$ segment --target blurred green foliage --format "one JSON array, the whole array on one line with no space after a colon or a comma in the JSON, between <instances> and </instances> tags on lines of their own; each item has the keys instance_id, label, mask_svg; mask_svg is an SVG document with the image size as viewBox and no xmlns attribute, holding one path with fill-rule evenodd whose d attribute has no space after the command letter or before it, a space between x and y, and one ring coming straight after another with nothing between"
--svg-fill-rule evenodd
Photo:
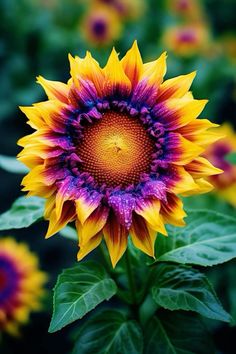
<instances>
[{"instance_id":1,"label":"blurred green foliage","mask_svg":"<svg viewBox=\"0 0 236 354\"><path fill-rule=\"evenodd\" d=\"M0 119L8 119L12 114L16 114L18 105L29 105L43 97L43 93L39 86L35 84L35 77L40 74L47 78L64 81L68 79L69 71L67 56L69 52L75 55L84 55L87 49L91 50L98 61L104 64L112 46L116 46L118 51L122 54L128 49L134 39L138 39L139 46L145 60L149 60L154 58L167 48L161 39L168 27L181 22L180 17L171 11L167 0L156 0L142 1L147 5L140 17L132 21L123 21L123 32L119 40L105 47L95 47L84 39L81 33L81 23L92 1L68 0L0 0L0 25L1 31L0 52L1 64L0 68L1 84L0 104L1 110ZM202 98L207 97L210 101L204 114L220 121L232 118L226 107L227 117L222 110L222 104L232 101L235 88L234 63L221 48L220 39L226 33L234 33L235 0L229 0L222 2L214 0L205 0L203 4L203 10L207 20L207 27L212 39L209 45L209 52L205 55L199 55L189 58L183 58L169 51L167 78L195 70L199 71L193 87L195 95Z\"/></svg>"}]
</instances>

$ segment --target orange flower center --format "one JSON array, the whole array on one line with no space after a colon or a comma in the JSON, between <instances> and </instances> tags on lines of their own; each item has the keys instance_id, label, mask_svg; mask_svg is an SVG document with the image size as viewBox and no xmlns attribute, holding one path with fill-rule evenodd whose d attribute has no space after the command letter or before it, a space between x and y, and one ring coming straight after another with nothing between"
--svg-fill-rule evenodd
<instances>
[{"instance_id":1,"label":"orange flower center","mask_svg":"<svg viewBox=\"0 0 236 354\"><path fill-rule=\"evenodd\" d=\"M87 125L84 130L84 135L78 146L78 154L82 160L80 171L89 172L100 185L104 183L108 186L116 186L121 185L125 186L138 183L140 179L140 174L150 172L150 167L155 147L154 142L145 129L141 122L136 118L132 118L126 114L118 112L107 112L103 114L103 118L92 125Z\"/></svg>"}]
</instances>

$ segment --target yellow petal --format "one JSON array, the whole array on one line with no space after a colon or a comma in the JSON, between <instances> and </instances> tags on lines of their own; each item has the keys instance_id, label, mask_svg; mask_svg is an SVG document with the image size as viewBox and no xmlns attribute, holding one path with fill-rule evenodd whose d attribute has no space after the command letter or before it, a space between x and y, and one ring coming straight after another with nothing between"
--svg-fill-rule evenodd
<instances>
[{"instance_id":1,"label":"yellow petal","mask_svg":"<svg viewBox=\"0 0 236 354\"><path fill-rule=\"evenodd\" d=\"M97 90L98 94L102 95L104 83L104 75L102 70L97 61L93 58L92 57L90 52L87 52L81 70L83 69L82 75L83 75L93 82L93 83Z\"/></svg>"},{"instance_id":2,"label":"yellow petal","mask_svg":"<svg viewBox=\"0 0 236 354\"><path fill-rule=\"evenodd\" d=\"M92 237L89 241L90 242L85 243L81 245L79 245L79 250L77 254L77 260L79 261L82 259L93 250L97 247L98 247L102 240L102 233L98 233L98 234Z\"/></svg>"},{"instance_id":3,"label":"yellow petal","mask_svg":"<svg viewBox=\"0 0 236 354\"><path fill-rule=\"evenodd\" d=\"M37 129L45 126L45 122L43 118L35 107L27 107L19 106L20 110L26 115L29 120L28 123L33 129Z\"/></svg>"},{"instance_id":4,"label":"yellow petal","mask_svg":"<svg viewBox=\"0 0 236 354\"><path fill-rule=\"evenodd\" d=\"M195 180L197 187L194 189L187 191L181 194L184 196L189 196L197 194L202 194L210 192L214 187L212 184L202 178Z\"/></svg>"},{"instance_id":5,"label":"yellow petal","mask_svg":"<svg viewBox=\"0 0 236 354\"><path fill-rule=\"evenodd\" d=\"M83 195L81 195L75 202L77 216L82 225L83 225L86 220L98 206L100 203L101 198L94 198L89 196Z\"/></svg>"},{"instance_id":6,"label":"yellow petal","mask_svg":"<svg viewBox=\"0 0 236 354\"><path fill-rule=\"evenodd\" d=\"M41 157L32 155L25 155L19 154L17 157L18 160L23 163L29 168L32 169L37 166L43 164L43 159Z\"/></svg>"},{"instance_id":7,"label":"yellow petal","mask_svg":"<svg viewBox=\"0 0 236 354\"><path fill-rule=\"evenodd\" d=\"M134 214L133 219L132 226L131 224L130 232L132 239L133 244L142 251L152 257L155 257L155 251L154 249L157 232L152 229L145 220L144 218L136 214Z\"/></svg>"},{"instance_id":8,"label":"yellow petal","mask_svg":"<svg viewBox=\"0 0 236 354\"><path fill-rule=\"evenodd\" d=\"M80 86L79 82L79 78L87 79L91 81L94 85L97 90L98 94L102 95L102 93L104 82L104 74L97 61L91 56L90 52L87 52L85 57L86 58L82 59L78 57L73 58L70 54L69 58L71 69L71 75L76 86L78 87Z\"/></svg>"},{"instance_id":9,"label":"yellow petal","mask_svg":"<svg viewBox=\"0 0 236 354\"><path fill-rule=\"evenodd\" d=\"M170 113L166 113L172 117L172 123L173 127L177 129L188 124L189 123L199 116L208 101L206 100L196 100L186 97L182 98L172 98L168 100L163 103L169 112Z\"/></svg>"},{"instance_id":10,"label":"yellow petal","mask_svg":"<svg viewBox=\"0 0 236 354\"><path fill-rule=\"evenodd\" d=\"M148 199L150 200L141 201L138 206L136 206L135 212L139 215L143 217L150 225L150 227L154 230L158 232L160 232L165 235L167 235L167 233L163 222L162 217L159 212L160 212L161 203L160 200L156 199Z\"/></svg>"},{"instance_id":11,"label":"yellow petal","mask_svg":"<svg viewBox=\"0 0 236 354\"><path fill-rule=\"evenodd\" d=\"M74 84L78 87L79 87L78 79L81 75L80 66L82 64L83 60L81 57L80 59L77 55L75 58L70 54L69 53L68 57L70 65L70 74L73 80Z\"/></svg>"},{"instance_id":12,"label":"yellow petal","mask_svg":"<svg viewBox=\"0 0 236 354\"><path fill-rule=\"evenodd\" d=\"M33 188L34 185L41 184L45 184L46 186L46 182L43 174L45 169L43 165L39 165L35 167L23 178L22 183L22 185L28 188L29 190Z\"/></svg>"},{"instance_id":13,"label":"yellow petal","mask_svg":"<svg viewBox=\"0 0 236 354\"><path fill-rule=\"evenodd\" d=\"M180 165L185 165L189 163L198 156L204 151L204 149L184 138L180 135L178 136L180 142L179 146L176 149L176 158L173 158L173 164ZM181 152L178 154L179 150Z\"/></svg>"},{"instance_id":14,"label":"yellow petal","mask_svg":"<svg viewBox=\"0 0 236 354\"><path fill-rule=\"evenodd\" d=\"M49 100L51 101L47 101L34 104L35 109L37 110L40 116L42 116L46 124L44 126L49 127L53 130L57 130L59 127L59 132L64 132L65 128L65 122L64 122L62 114L61 115L62 110L67 108L67 105L57 100Z\"/></svg>"},{"instance_id":15,"label":"yellow petal","mask_svg":"<svg viewBox=\"0 0 236 354\"><path fill-rule=\"evenodd\" d=\"M176 195L168 193L167 198L167 203L162 203L161 208L161 213L163 217L165 223L177 226L184 226L185 224L184 220L183 219L186 215L186 214L183 209L183 202Z\"/></svg>"},{"instance_id":16,"label":"yellow petal","mask_svg":"<svg viewBox=\"0 0 236 354\"><path fill-rule=\"evenodd\" d=\"M60 218L62 211L64 203L67 199L62 193L58 192L57 192L55 200L55 209L57 217Z\"/></svg>"},{"instance_id":17,"label":"yellow petal","mask_svg":"<svg viewBox=\"0 0 236 354\"><path fill-rule=\"evenodd\" d=\"M127 247L127 245L128 231L120 224L119 223L115 215L111 212L107 222L103 230L104 237L109 253L111 261L113 268L114 268L124 253Z\"/></svg>"},{"instance_id":18,"label":"yellow petal","mask_svg":"<svg viewBox=\"0 0 236 354\"><path fill-rule=\"evenodd\" d=\"M67 224L75 219L76 214L74 205L70 202L69 202L64 203L64 204L62 212L60 218L58 218L56 214L56 210L53 210L51 214L50 213L49 225L47 233L45 237L46 238L48 238L52 236L66 226Z\"/></svg>"},{"instance_id":19,"label":"yellow petal","mask_svg":"<svg viewBox=\"0 0 236 354\"><path fill-rule=\"evenodd\" d=\"M173 182L167 189L168 192L177 194L181 194L185 192L196 188L197 186L192 176L186 171L184 167L175 165L177 166L174 167L174 174L176 177L176 182L174 177Z\"/></svg>"},{"instance_id":20,"label":"yellow petal","mask_svg":"<svg viewBox=\"0 0 236 354\"><path fill-rule=\"evenodd\" d=\"M196 119L187 124L188 125L183 126L177 130L182 134L180 135L182 135L188 139L191 140L190 137L193 135L198 134L210 128L214 128L219 126L219 125L212 122L207 119Z\"/></svg>"},{"instance_id":21,"label":"yellow petal","mask_svg":"<svg viewBox=\"0 0 236 354\"><path fill-rule=\"evenodd\" d=\"M42 76L38 76L37 78L37 82L43 87L49 99L53 99L51 100L57 99L61 101L61 102L68 103L68 101L69 87L65 84L61 82L48 80L44 79Z\"/></svg>"},{"instance_id":22,"label":"yellow petal","mask_svg":"<svg viewBox=\"0 0 236 354\"><path fill-rule=\"evenodd\" d=\"M55 208L55 195L53 194L52 196L48 198L45 204L44 218L46 219L50 219L49 218L52 212Z\"/></svg>"},{"instance_id":23,"label":"yellow petal","mask_svg":"<svg viewBox=\"0 0 236 354\"><path fill-rule=\"evenodd\" d=\"M126 75L122 66L122 65L114 48L113 49L108 60L106 65L103 70L103 71L105 75L104 87L103 91L105 95L109 95L114 94L116 93L118 88L124 95L125 95L129 94L131 90L131 83L129 79Z\"/></svg>"},{"instance_id":24,"label":"yellow petal","mask_svg":"<svg viewBox=\"0 0 236 354\"><path fill-rule=\"evenodd\" d=\"M138 82L143 72L143 66L142 57L141 57L137 43L137 41L135 40L130 50L129 50L121 61L121 63L123 67L125 73L130 80L132 84L132 86L135 86Z\"/></svg>"},{"instance_id":25,"label":"yellow petal","mask_svg":"<svg viewBox=\"0 0 236 354\"><path fill-rule=\"evenodd\" d=\"M202 157L197 157L187 165L185 167L186 171L190 173L195 179L208 176L213 175L219 174L223 172L221 169L215 167L206 159Z\"/></svg>"},{"instance_id":26,"label":"yellow petal","mask_svg":"<svg viewBox=\"0 0 236 354\"><path fill-rule=\"evenodd\" d=\"M108 207L103 206L99 206L86 220L82 225L80 221L77 221L76 225L79 237L80 245L81 246L82 246L88 242L93 237L97 234L102 230L106 223L109 211Z\"/></svg>"},{"instance_id":27,"label":"yellow petal","mask_svg":"<svg viewBox=\"0 0 236 354\"><path fill-rule=\"evenodd\" d=\"M142 75L140 79L140 82L142 79L146 79L148 83L152 86L154 86L159 87L163 80L163 78L166 72L166 58L167 56L165 51L157 60L150 62L144 64L143 66L144 70Z\"/></svg>"},{"instance_id":28,"label":"yellow petal","mask_svg":"<svg viewBox=\"0 0 236 354\"><path fill-rule=\"evenodd\" d=\"M211 129L208 131L202 132L201 134L197 134L197 132L189 137L191 141L205 148L206 147L225 137L225 136L220 133L220 130L219 132L215 131L212 131Z\"/></svg>"},{"instance_id":29,"label":"yellow petal","mask_svg":"<svg viewBox=\"0 0 236 354\"><path fill-rule=\"evenodd\" d=\"M160 86L159 92L158 95L158 101L162 101L171 98L180 98L184 96L188 91L192 83L192 82L196 75L196 71L186 75L182 75L168 80L165 80Z\"/></svg>"}]
</instances>

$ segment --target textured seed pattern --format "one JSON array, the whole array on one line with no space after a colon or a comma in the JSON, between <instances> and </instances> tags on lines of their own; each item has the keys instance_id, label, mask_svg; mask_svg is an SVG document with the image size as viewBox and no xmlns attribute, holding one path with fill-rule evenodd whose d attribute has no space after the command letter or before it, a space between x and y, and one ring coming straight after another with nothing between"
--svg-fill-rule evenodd
<instances>
[{"instance_id":1,"label":"textured seed pattern","mask_svg":"<svg viewBox=\"0 0 236 354\"><path fill-rule=\"evenodd\" d=\"M80 166L80 170L91 174L100 185L104 183L108 186L117 186L121 185L125 186L139 182L141 173L149 173L152 160L152 155L155 151L155 146L154 142L138 118L133 118L124 113L116 112L108 112L103 114L102 119L85 128L83 137L79 144L77 152L82 161Z\"/></svg>"}]
</instances>

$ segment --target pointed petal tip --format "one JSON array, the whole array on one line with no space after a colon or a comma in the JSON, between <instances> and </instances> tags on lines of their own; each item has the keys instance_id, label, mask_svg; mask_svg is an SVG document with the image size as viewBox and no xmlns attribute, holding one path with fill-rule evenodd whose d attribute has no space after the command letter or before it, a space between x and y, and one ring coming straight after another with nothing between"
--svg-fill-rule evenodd
<instances>
[{"instance_id":1,"label":"pointed petal tip","mask_svg":"<svg viewBox=\"0 0 236 354\"><path fill-rule=\"evenodd\" d=\"M137 39L135 39L131 47L131 49L134 49L139 50Z\"/></svg>"},{"instance_id":2,"label":"pointed petal tip","mask_svg":"<svg viewBox=\"0 0 236 354\"><path fill-rule=\"evenodd\" d=\"M113 46L112 49L111 54L116 54L117 55L118 54L115 48L115 46Z\"/></svg>"},{"instance_id":3,"label":"pointed petal tip","mask_svg":"<svg viewBox=\"0 0 236 354\"><path fill-rule=\"evenodd\" d=\"M111 249L108 249L109 253L110 259L113 269L115 268L117 264L120 260L124 254L127 250L126 250L123 252L114 252L114 249L112 252Z\"/></svg>"},{"instance_id":4,"label":"pointed petal tip","mask_svg":"<svg viewBox=\"0 0 236 354\"><path fill-rule=\"evenodd\" d=\"M78 262L82 260L84 257L83 253L82 255L79 248L79 251L77 253L77 260Z\"/></svg>"},{"instance_id":5,"label":"pointed petal tip","mask_svg":"<svg viewBox=\"0 0 236 354\"><path fill-rule=\"evenodd\" d=\"M116 51L115 47L113 47L111 52L109 56L105 66L104 68L106 71L106 68L110 67L112 64L112 66L117 63L119 62L118 53Z\"/></svg>"},{"instance_id":6,"label":"pointed petal tip","mask_svg":"<svg viewBox=\"0 0 236 354\"><path fill-rule=\"evenodd\" d=\"M123 257L121 256L122 257L117 258L119 257L110 257L112 266L112 267L114 270L116 266L120 259L121 258Z\"/></svg>"},{"instance_id":7,"label":"pointed petal tip","mask_svg":"<svg viewBox=\"0 0 236 354\"><path fill-rule=\"evenodd\" d=\"M39 75L37 76L36 77L36 83L42 86L43 88L46 87L47 80L43 77L44 76Z\"/></svg>"},{"instance_id":8,"label":"pointed petal tip","mask_svg":"<svg viewBox=\"0 0 236 354\"><path fill-rule=\"evenodd\" d=\"M91 52L87 50L86 53L85 58L92 58L92 56Z\"/></svg>"},{"instance_id":9,"label":"pointed petal tip","mask_svg":"<svg viewBox=\"0 0 236 354\"><path fill-rule=\"evenodd\" d=\"M32 108L32 106L18 106L18 107L22 113L23 112L25 115L25 110L28 108Z\"/></svg>"},{"instance_id":10,"label":"pointed petal tip","mask_svg":"<svg viewBox=\"0 0 236 354\"><path fill-rule=\"evenodd\" d=\"M160 56L160 58L163 58L165 60L168 56L167 51L164 51Z\"/></svg>"},{"instance_id":11,"label":"pointed petal tip","mask_svg":"<svg viewBox=\"0 0 236 354\"><path fill-rule=\"evenodd\" d=\"M42 80L45 80L43 76L41 75L40 75L36 76L37 83L38 82Z\"/></svg>"},{"instance_id":12,"label":"pointed petal tip","mask_svg":"<svg viewBox=\"0 0 236 354\"><path fill-rule=\"evenodd\" d=\"M73 60L74 58L69 52L68 54L68 58L69 60Z\"/></svg>"},{"instance_id":13,"label":"pointed petal tip","mask_svg":"<svg viewBox=\"0 0 236 354\"><path fill-rule=\"evenodd\" d=\"M196 105L200 105L204 108L201 109L203 110L206 105L209 101L208 99L194 99L194 100L196 103Z\"/></svg>"},{"instance_id":14,"label":"pointed petal tip","mask_svg":"<svg viewBox=\"0 0 236 354\"><path fill-rule=\"evenodd\" d=\"M45 239L48 239L55 235L55 233L52 233L48 231L46 235L45 234Z\"/></svg>"},{"instance_id":15,"label":"pointed petal tip","mask_svg":"<svg viewBox=\"0 0 236 354\"><path fill-rule=\"evenodd\" d=\"M216 168L215 166L215 175L219 174L224 173L224 170L223 170L219 168Z\"/></svg>"},{"instance_id":16,"label":"pointed petal tip","mask_svg":"<svg viewBox=\"0 0 236 354\"><path fill-rule=\"evenodd\" d=\"M197 70L195 70L191 72L187 75L194 78L195 78L196 74L197 74Z\"/></svg>"}]
</instances>

